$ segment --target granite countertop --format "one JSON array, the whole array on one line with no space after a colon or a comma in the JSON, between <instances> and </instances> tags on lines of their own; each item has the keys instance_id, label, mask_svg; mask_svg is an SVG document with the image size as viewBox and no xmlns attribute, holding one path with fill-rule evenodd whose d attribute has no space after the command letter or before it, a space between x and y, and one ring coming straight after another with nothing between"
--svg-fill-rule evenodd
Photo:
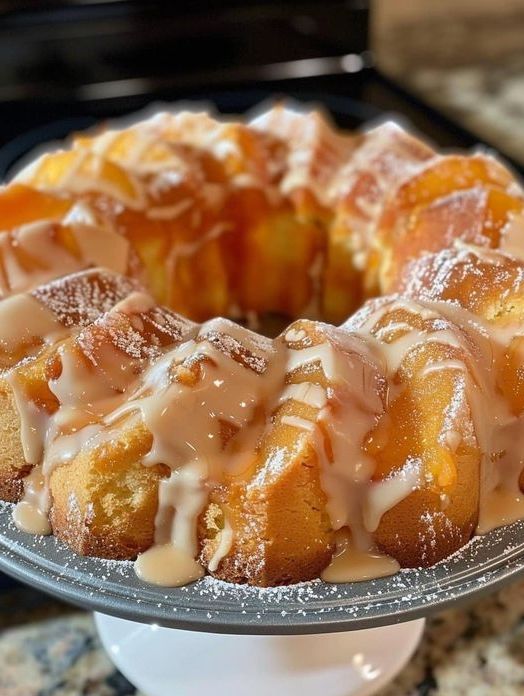
<instances>
[{"instance_id":1,"label":"granite countertop","mask_svg":"<svg viewBox=\"0 0 524 696\"><path fill-rule=\"evenodd\" d=\"M5 696L142 696L112 665L100 644L91 615L48 598L35 590L18 586L0 594L0 695ZM450 610L429 619L423 640L416 654L394 682L379 696L458 696L462 694L511 696L524 694L524 583L517 583L464 609Z\"/></svg>"}]
</instances>

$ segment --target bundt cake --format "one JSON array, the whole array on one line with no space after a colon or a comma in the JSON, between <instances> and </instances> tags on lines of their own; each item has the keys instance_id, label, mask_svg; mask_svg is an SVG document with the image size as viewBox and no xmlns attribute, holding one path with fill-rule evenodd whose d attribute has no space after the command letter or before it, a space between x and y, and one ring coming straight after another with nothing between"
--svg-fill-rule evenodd
<instances>
[{"instance_id":1,"label":"bundt cake","mask_svg":"<svg viewBox=\"0 0 524 696\"><path fill-rule=\"evenodd\" d=\"M269 587L321 577L328 581L348 581L390 574L402 567L430 566L462 547L474 535L524 517L524 462L520 451L524 424L524 196L513 174L488 154L442 155L390 122L360 134L339 133L318 113L303 114L278 106L248 123L224 123L197 113L163 113L129 127L74 137L69 149L43 155L0 191L0 362L0 498L15 503L13 518L21 531L55 535L81 555L135 560L139 578L165 585L179 585L209 573L228 581Z\"/></svg>"}]
</instances>

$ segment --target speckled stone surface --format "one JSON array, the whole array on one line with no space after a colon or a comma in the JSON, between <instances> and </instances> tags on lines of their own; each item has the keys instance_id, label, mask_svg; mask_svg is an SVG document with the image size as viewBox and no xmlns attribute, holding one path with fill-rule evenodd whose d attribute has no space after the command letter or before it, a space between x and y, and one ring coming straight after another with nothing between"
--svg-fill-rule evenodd
<instances>
[{"instance_id":1,"label":"speckled stone surface","mask_svg":"<svg viewBox=\"0 0 524 696\"><path fill-rule=\"evenodd\" d=\"M98 639L92 616L51 599L32 589L19 587L0 593L0 696L139 696L139 692L120 674L116 671L106 655Z\"/></svg>"},{"instance_id":2,"label":"speckled stone surface","mask_svg":"<svg viewBox=\"0 0 524 696\"><path fill-rule=\"evenodd\" d=\"M101 647L91 616L48 598L31 589L16 587L0 594L0 696L143 696L114 668ZM510 587L467 608L448 611L430 619L421 645L409 664L389 687L381 692L380 696L448 696L475 695L519 696L524 694L524 582Z\"/></svg>"}]
</instances>

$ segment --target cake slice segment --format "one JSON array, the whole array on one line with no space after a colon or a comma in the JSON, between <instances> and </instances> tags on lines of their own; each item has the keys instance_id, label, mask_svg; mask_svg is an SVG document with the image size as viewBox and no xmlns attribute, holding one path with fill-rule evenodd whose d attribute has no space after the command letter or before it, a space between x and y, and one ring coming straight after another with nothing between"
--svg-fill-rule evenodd
<instances>
[{"instance_id":1,"label":"cake slice segment","mask_svg":"<svg viewBox=\"0 0 524 696\"><path fill-rule=\"evenodd\" d=\"M2 417L0 421L0 441L3 455L0 460L0 492L3 499L12 501L20 497L22 490L22 479L40 459L42 451L41 429L45 427L39 410L49 414L55 407L55 400L47 388L46 364L56 345L88 324L139 287L135 281L101 269L91 269L39 286L30 292L14 295L0 302L0 400Z\"/></svg>"},{"instance_id":2,"label":"cake slice segment","mask_svg":"<svg viewBox=\"0 0 524 696\"><path fill-rule=\"evenodd\" d=\"M205 504L208 490L221 482L227 470L242 470L251 465L254 444L262 423L263 394L279 379L278 370L273 374L270 364L274 353L270 341L225 320L213 320L196 329L192 323L174 342L158 355L149 357L130 389L123 393L119 404L99 420L99 428L93 433L87 430L74 457L51 468L50 482L53 503L51 517L55 534L69 542L77 552L113 558L133 558L153 545L173 544L193 558L198 554L197 520Z\"/></svg>"}]
</instances>

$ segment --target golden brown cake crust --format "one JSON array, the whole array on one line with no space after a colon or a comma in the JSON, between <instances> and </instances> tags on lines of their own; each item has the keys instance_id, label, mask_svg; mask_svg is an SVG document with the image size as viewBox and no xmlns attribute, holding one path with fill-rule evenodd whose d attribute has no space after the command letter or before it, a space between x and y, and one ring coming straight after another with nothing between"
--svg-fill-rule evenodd
<instances>
[{"instance_id":1,"label":"golden brown cake crust","mask_svg":"<svg viewBox=\"0 0 524 696\"><path fill-rule=\"evenodd\" d=\"M51 519L54 535L68 543L78 554L111 559L130 559L150 547L154 537L154 521L157 509L158 481L167 468L160 466L152 468L141 466L141 459L151 447L151 434L142 426L136 423L132 429L124 426L117 442L109 442L79 456L74 463L57 468L51 478L51 489L53 501Z\"/></svg>"},{"instance_id":2,"label":"golden brown cake crust","mask_svg":"<svg viewBox=\"0 0 524 696\"><path fill-rule=\"evenodd\" d=\"M0 499L10 502L17 502L21 497L23 490L23 479L29 472L31 468L25 461L22 449L20 431L20 420L10 387L1 380L0 385L0 411L2 415L0 422Z\"/></svg>"}]
</instances>

